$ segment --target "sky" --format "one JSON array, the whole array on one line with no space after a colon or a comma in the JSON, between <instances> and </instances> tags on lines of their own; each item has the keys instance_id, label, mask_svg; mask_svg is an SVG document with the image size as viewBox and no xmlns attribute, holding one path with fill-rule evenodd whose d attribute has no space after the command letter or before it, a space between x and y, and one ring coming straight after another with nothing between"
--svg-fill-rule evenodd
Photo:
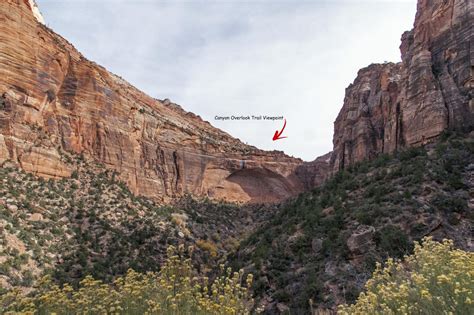
<instances>
[{"instance_id":1,"label":"sky","mask_svg":"<svg viewBox=\"0 0 474 315\"><path fill-rule=\"evenodd\" d=\"M412 28L416 10L416 0L328 0L324 1L272 0L190 0L186 1L132 0L36 0L49 27L67 39L90 60L97 62L153 97L160 99L169 99L246 143L268 150L280 150L290 155L309 161L332 150L333 124L343 104L345 88L354 81L358 70L372 63L400 62L400 37L403 32ZM282 129L283 121L218 121L214 116L251 115L283 116L288 123L282 135L288 138L272 141L275 131Z\"/></svg>"}]
</instances>

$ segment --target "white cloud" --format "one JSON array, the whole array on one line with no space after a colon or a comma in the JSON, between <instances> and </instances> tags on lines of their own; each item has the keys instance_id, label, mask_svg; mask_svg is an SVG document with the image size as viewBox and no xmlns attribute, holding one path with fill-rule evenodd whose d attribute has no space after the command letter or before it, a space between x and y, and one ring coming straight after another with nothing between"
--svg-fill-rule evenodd
<instances>
[{"instance_id":1,"label":"white cloud","mask_svg":"<svg viewBox=\"0 0 474 315\"><path fill-rule=\"evenodd\" d=\"M354 79L359 69L373 62L396 61L400 60L398 47L401 33L412 26L416 5L415 0L392 1L385 0L373 1L178 1L171 2L153 1L64 1L38 0L39 4L47 22L53 29L67 38L89 58L105 66L153 96L160 98L169 98L240 139L261 148L283 150L289 154L310 160L332 149L333 122L342 105L345 87ZM289 138L274 142L271 139L275 130L281 128L282 122L215 122L213 116L228 114L258 114L283 115L289 120L285 133Z\"/></svg>"}]
</instances>

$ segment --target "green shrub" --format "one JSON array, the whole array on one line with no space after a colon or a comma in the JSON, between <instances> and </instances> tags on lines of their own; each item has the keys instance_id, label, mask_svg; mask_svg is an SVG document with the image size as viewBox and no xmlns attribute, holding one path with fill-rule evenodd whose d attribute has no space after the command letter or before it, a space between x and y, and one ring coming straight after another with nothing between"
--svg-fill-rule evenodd
<instances>
[{"instance_id":1,"label":"green shrub","mask_svg":"<svg viewBox=\"0 0 474 315\"><path fill-rule=\"evenodd\" d=\"M434 196L432 201L433 205L441 211L445 213L448 213L452 211L460 213L465 213L468 207L467 200L461 197L454 195L450 195L438 194Z\"/></svg>"},{"instance_id":2,"label":"green shrub","mask_svg":"<svg viewBox=\"0 0 474 315\"><path fill-rule=\"evenodd\" d=\"M424 147L415 147L413 148L409 148L398 153L398 157L400 161L407 161L419 156L424 156L426 155L426 151Z\"/></svg>"},{"instance_id":3,"label":"green shrub","mask_svg":"<svg viewBox=\"0 0 474 315\"><path fill-rule=\"evenodd\" d=\"M389 225L384 227L375 234L375 241L379 249L389 257L401 257L410 251L411 245L405 232L404 232L395 226Z\"/></svg>"}]
</instances>

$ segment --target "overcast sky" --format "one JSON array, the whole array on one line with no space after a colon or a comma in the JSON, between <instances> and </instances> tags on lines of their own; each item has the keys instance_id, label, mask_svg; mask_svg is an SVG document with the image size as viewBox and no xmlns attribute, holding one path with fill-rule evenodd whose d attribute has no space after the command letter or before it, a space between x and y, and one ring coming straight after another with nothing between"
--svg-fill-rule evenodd
<instances>
[{"instance_id":1,"label":"overcast sky","mask_svg":"<svg viewBox=\"0 0 474 315\"><path fill-rule=\"evenodd\" d=\"M288 154L307 160L312 160L332 149L333 123L343 103L345 89L354 79L359 69L371 63L389 61L398 62L400 58L399 46L401 33L412 28L416 7L416 0L331 1L263 0L204 1L110 0L36 0L48 26L69 40L89 59L102 65L152 96L161 99L167 98L245 142L263 149L284 151ZM220 122L214 120L215 115L283 115L287 120L286 139L271 141L275 130L282 127L283 122Z\"/></svg>"}]
</instances>

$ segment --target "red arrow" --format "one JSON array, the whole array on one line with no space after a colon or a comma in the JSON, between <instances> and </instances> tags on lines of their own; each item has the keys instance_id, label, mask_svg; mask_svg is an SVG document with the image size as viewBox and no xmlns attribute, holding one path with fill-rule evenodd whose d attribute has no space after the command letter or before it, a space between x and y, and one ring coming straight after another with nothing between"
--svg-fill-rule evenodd
<instances>
[{"instance_id":1,"label":"red arrow","mask_svg":"<svg viewBox=\"0 0 474 315\"><path fill-rule=\"evenodd\" d=\"M286 136L282 137L281 136L281 135L283 132L286 126L286 119L285 119L283 127L281 131L279 133L278 129L275 133L273 137L273 141L279 140L280 139L287 138Z\"/></svg>"}]
</instances>

